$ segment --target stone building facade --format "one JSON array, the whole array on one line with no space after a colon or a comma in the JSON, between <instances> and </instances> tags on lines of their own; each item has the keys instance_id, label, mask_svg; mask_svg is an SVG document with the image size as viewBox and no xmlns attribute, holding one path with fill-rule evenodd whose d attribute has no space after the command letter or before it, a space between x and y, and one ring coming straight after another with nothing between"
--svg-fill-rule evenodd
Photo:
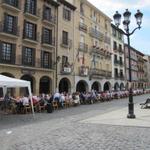
<instances>
[{"instance_id":1,"label":"stone building facade","mask_svg":"<svg viewBox=\"0 0 150 150\"><path fill-rule=\"evenodd\" d=\"M126 81L125 70L124 49L124 37L123 32L122 30L117 28L115 25L111 24L112 30L112 41L111 39L113 53L112 56L112 76L114 80L114 84L112 85L114 85L113 89L116 91L119 90L123 90L125 89Z\"/></svg>"},{"instance_id":2,"label":"stone building facade","mask_svg":"<svg viewBox=\"0 0 150 150\"><path fill-rule=\"evenodd\" d=\"M31 81L31 87L33 94L46 93L52 92L54 88L54 83L55 71L54 64L55 60L56 44L57 16L58 8L59 4L55 1L49 0L12 0L14 1L6 0L0 0L0 60L0 73L4 75L17 78Z\"/></svg>"},{"instance_id":3,"label":"stone building facade","mask_svg":"<svg viewBox=\"0 0 150 150\"><path fill-rule=\"evenodd\" d=\"M75 14L75 52L74 54L75 58L75 66L74 70L75 80L75 90L78 91L90 91L93 89L99 91L107 90L111 90L112 86L112 79L111 52L111 19L94 6L86 0L74 0L74 4L77 8Z\"/></svg>"}]
</instances>

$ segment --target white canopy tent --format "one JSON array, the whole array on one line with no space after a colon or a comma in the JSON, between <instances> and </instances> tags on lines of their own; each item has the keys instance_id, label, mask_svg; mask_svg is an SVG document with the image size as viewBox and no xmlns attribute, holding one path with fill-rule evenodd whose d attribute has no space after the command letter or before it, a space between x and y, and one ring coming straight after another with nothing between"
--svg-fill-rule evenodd
<instances>
[{"instance_id":1,"label":"white canopy tent","mask_svg":"<svg viewBox=\"0 0 150 150\"><path fill-rule=\"evenodd\" d=\"M33 100L32 102L32 100L31 85L29 81L27 81L18 79L9 77L2 75L0 75L0 87L3 88L3 95L5 95L7 91L7 88L23 87L27 87L29 92L29 96L31 101L32 112L34 116Z\"/></svg>"}]
</instances>

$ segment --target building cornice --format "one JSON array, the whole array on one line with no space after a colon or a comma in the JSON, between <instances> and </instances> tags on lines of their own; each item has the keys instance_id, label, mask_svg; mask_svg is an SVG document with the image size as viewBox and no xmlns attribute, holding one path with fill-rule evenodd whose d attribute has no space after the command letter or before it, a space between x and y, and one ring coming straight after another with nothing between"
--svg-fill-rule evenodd
<instances>
[{"instance_id":1,"label":"building cornice","mask_svg":"<svg viewBox=\"0 0 150 150\"><path fill-rule=\"evenodd\" d=\"M104 17L108 19L108 21L110 21L111 23L112 19L110 17L105 14L99 9L96 7L91 3L87 0L85 0L82 2L88 5L88 6L93 8L93 9L99 13Z\"/></svg>"},{"instance_id":2,"label":"building cornice","mask_svg":"<svg viewBox=\"0 0 150 150\"><path fill-rule=\"evenodd\" d=\"M59 2L62 4L63 4L68 7L74 11L76 10L76 7L70 3L65 0L56 0Z\"/></svg>"},{"instance_id":3,"label":"building cornice","mask_svg":"<svg viewBox=\"0 0 150 150\"><path fill-rule=\"evenodd\" d=\"M53 6L58 7L60 5L57 1L53 0L43 0L46 2L52 5Z\"/></svg>"}]
</instances>

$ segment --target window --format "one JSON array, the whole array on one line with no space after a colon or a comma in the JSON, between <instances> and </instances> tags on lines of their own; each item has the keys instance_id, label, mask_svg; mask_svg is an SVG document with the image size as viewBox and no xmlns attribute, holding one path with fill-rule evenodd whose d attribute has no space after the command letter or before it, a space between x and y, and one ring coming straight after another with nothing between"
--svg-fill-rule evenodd
<instances>
[{"instance_id":1,"label":"window","mask_svg":"<svg viewBox=\"0 0 150 150\"><path fill-rule=\"evenodd\" d=\"M5 17L4 20L4 32L10 33L11 34L15 34L16 36L17 32L17 17L9 15L10 14L5 14L4 17Z\"/></svg>"},{"instance_id":2,"label":"window","mask_svg":"<svg viewBox=\"0 0 150 150\"><path fill-rule=\"evenodd\" d=\"M50 44L52 44L52 30L45 28L43 30L43 37L42 41L43 39L43 43Z\"/></svg>"},{"instance_id":3,"label":"window","mask_svg":"<svg viewBox=\"0 0 150 150\"><path fill-rule=\"evenodd\" d=\"M0 41L0 55L1 53L0 57L0 61L3 62L8 63L12 63L12 65L15 61L15 46L17 45L14 44L3 42Z\"/></svg>"},{"instance_id":4,"label":"window","mask_svg":"<svg viewBox=\"0 0 150 150\"><path fill-rule=\"evenodd\" d=\"M112 28L113 36L116 36L116 29Z\"/></svg>"},{"instance_id":5,"label":"window","mask_svg":"<svg viewBox=\"0 0 150 150\"><path fill-rule=\"evenodd\" d=\"M52 54L50 52L42 51L41 53L41 57L42 67L45 68L52 68Z\"/></svg>"},{"instance_id":6,"label":"window","mask_svg":"<svg viewBox=\"0 0 150 150\"><path fill-rule=\"evenodd\" d=\"M122 46L123 45L119 44L119 51L122 51Z\"/></svg>"},{"instance_id":7,"label":"window","mask_svg":"<svg viewBox=\"0 0 150 150\"><path fill-rule=\"evenodd\" d=\"M71 12L68 8L64 7L63 10L63 18L66 20L70 21L71 19Z\"/></svg>"},{"instance_id":8,"label":"window","mask_svg":"<svg viewBox=\"0 0 150 150\"><path fill-rule=\"evenodd\" d=\"M62 56L62 66L66 66L67 68L68 62L68 57L66 56Z\"/></svg>"},{"instance_id":9,"label":"window","mask_svg":"<svg viewBox=\"0 0 150 150\"><path fill-rule=\"evenodd\" d=\"M32 13L30 14L36 15L36 0L26 0L25 7L25 12Z\"/></svg>"},{"instance_id":10,"label":"window","mask_svg":"<svg viewBox=\"0 0 150 150\"><path fill-rule=\"evenodd\" d=\"M25 29L24 33L25 31L24 36L26 38L30 38L28 39L36 40L36 25L29 22L26 22L25 20L25 24L24 31Z\"/></svg>"},{"instance_id":11,"label":"window","mask_svg":"<svg viewBox=\"0 0 150 150\"><path fill-rule=\"evenodd\" d=\"M122 39L122 35L119 31L118 33L118 37L121 41Z\"/></svg>"},{"instance_id":12,"label":"window","mask_svg":"<svg viewBox=\"0 0 150 150\"><path fill-rule=\"evenodd\" d=\"M84 15L83 3L81 3L80 6L80 14L83 15Z\"/></svg>"},{"instance_id":13,"label":"window","mask_svg":"<svg viewBox=\"0 0 150 150\"><path fill-rule=\"evenodd\" d=\"M115 71L115 75L117 78L118 74L118 69L116 67L114 71Z\"/></svg>"},{"instance_id":14,"label":"window","mask_svg":"<svg viewBox=\"0 0 150 150\"><path fill-rule=\"evenodd\" d=\"M117 59L117 55L114 55L114 60L116 63Z\"/></svg>"},{"instance_id":15,"label":"window","mask_svg":"<svg viewBox=\"0 0 150 150\"><path fill-rule=\"evenodd\" d=\"M65 45L69 45L68 38L68 32L64 31L62 33L62 43Z\"/></svg>"},{"instance_id":16,"label":"window","mask_svg":"<svg viewBox=\"0 0 150 150\"><path fill-rule=\"evenodd\" d=\"M123 70L120 70L120 76L123 77Z\"/></svg>"},{"instance_id":17,"label":"window","mask_svg":"<svg viewBox=\"0 0 150 150\"><path fill-rule=\"evenodd\" d=\"M34 64L35 59L34 56L35 49L27 47L23 47L23 54L22 52L23 58L23 64L26 65L33 66Z\"/></svg>"},{"instance_id":18,"label":"window","mask_svg":"<svg viewBox=\"0 0 150 150\"><path fill-rule=\"evenodd\" d=\"M105 20L105 29L107 30L108 29L107 20Z\"/></svg>"},{"instance_id":19,"label":"window","mask_svg":"<svg viewBox=\"0 0 150 150\"><path fill-rule=\"evenodd\" d=\"M49 7L44 6L43 13L44 20L45 19L49 21L51 21L51 16L52 18L51 13L51 8Z\"/></svg>"},{"instance_id":20,"label":"window","mask_svg":"<svg viewBox=\"0 0 150 150\"><path fill-rule=\"evenodd\" d=\"M18 7L18 0L8 0L5 2L12 6L17 7Z\"/></svg>"},{"instance_id":21,"label":"window","mask_svg":"<svg viewBox=\"0 0 150 150\"><path fill-rule=\"evenodd\" d=\"M122 63L122 57L120 57L120 63Z\"/></svg>"},{"instance_id":22,"label":"window","mask_svg":"<svg viewBox=\"0 0 150 150\"><path fill-rule=\"evenodd\" d=\"M114 40L113 45L113 49L116 50L117 50L117 44Z\"/></svg>"}]
</instances>

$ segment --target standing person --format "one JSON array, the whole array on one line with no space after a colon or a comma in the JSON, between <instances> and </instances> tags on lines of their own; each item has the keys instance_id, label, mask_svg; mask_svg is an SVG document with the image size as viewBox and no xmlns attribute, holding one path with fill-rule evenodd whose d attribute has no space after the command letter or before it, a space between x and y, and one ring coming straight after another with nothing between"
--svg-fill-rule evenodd
<instances>
[{"instance_id":1,"label":"standing person","mask_svg":"<svg viewBox=\"0 0 150 150\"><path fill-rule=\"evenodd\" d=\"M7 92L4 97L3 108L5 113L7 114L8 112L8 110L10 106L11 101L10 92Z\"/></svg>"},{"instance_id":2,"label":"standing person","mask_svg":"<svg viewBox=\"0 0 150 150\"><path fill-rule=\"evenodd\" d=\"M56 92L54 95L54 101L57 102L59 107L61 106L60 101L60 96L61 96L59 92Z\"/></svg>"}]
</instances>

